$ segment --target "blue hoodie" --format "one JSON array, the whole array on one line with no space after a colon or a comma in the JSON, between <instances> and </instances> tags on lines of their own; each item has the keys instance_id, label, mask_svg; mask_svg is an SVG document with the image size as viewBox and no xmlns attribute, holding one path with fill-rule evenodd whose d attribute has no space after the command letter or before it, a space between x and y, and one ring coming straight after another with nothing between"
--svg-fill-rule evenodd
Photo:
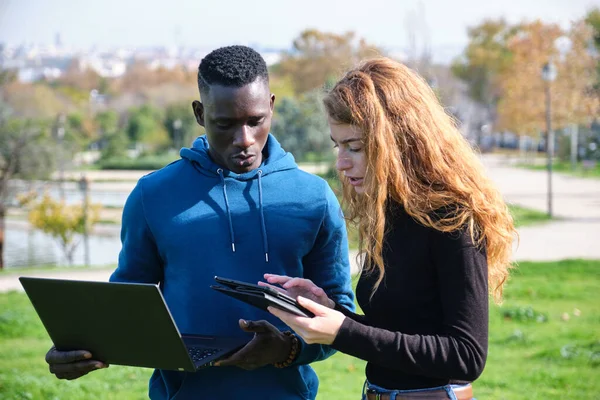
<instances>
[{"instance_id":1,"label":"blue hoodie","mask_svg":"<svg viewBox=\"0 0 600 400\"><path fill-rule=\"evenodd\" d=\"M270 314L210 289L214 275L250 282L262 281L264 272L309 278L324 289L333 300L350 309L354 308L351 286L346 229L339 203L326 182L318 177L299 170L292 155L284 151L273 135L269 135L266 147L267 155L258 169L242 174L236 174L215 164L208 155L208 142L204 136L199 137L190 148L180 150L182 159L141 178L127 200L124 208L121 235L122 247L117 268L111 277L111 281L160 283L163 294L180 331L184 333L235 336L249 336L238 327L238 319L267 320L281 330L290 330L282 322ZM328 346L307 344L301 341L301 350L293 366L279 369L269 365L249 372L238 367L215 367L203 369L195 373L155 370L149 384L150 399L314 399L318 388L318 378L309 363L327 358L335 352Z\"/></svg>"}]
</instances>

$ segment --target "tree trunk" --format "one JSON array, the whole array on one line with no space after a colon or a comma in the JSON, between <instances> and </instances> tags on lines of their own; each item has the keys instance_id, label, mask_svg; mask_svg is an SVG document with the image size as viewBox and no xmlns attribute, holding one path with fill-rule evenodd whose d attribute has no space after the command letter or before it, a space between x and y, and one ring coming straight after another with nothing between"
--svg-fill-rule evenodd
<instances>
[{"instance_id":1,"label":"tree trunk","mask_svg":"<svg viewBox=\"0 0 600 400\"><path fill-rule=\"evenodd\" d=\"M74 248L73 246L69 246L69 244L64 244L63 242L63 251L65 256L67 260L68 266L72 266L73 264L73 256Z\"/></svg>"}]
</instances>

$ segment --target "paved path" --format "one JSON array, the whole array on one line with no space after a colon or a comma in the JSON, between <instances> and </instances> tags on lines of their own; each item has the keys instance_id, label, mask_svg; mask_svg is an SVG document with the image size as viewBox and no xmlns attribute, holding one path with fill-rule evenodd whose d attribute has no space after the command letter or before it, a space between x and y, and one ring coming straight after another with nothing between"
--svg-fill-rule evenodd
<instances>
[{"instance_id":1,"label":"paved path","mask_svg":"<svg viewBox=\"0 0 600 400\"><path fill-rule=\"evenodd\" d=\"M558 260L568 258L581 258L600 259L600 180L575 178L564 175L554 174L554 213L558 220L548 223L519 229L520 243L514 254L514 260ZM489 173L508 202L546 212L547 174L543 171L533 171L511 168L503 156L487 155L482 159ZM28 273L29 276L59 277L88 280L108 280L111 270L92 269L87 271L78 271ZM21 289L17 274L0 275L0 291ZM349 255L353 265L353 271L357 269L355 251Z\"/></svg>"},{"instance_id":2,"label":"paved path","mask_svg":"<svg viewBox=\"0 0 600 400\"><path fill-rule=\"evenodd\" d=\"M577 178L555 173L553 177L553 212L557 220L547 223L519 229L520 243L514 254L515 260L558 260L568 258L583 258L600 259L600 180ZM490 155L484 157L484 163L491 178L495 181L506 200L511 203L542 211L547 211L547 172L517 169L508 166L504 157Z\"/></svg>"},{"instance_id":3,"label":"paved path","mask_svg":"<svg viewBox=\"0 0 600 400\"><path fill-rule=\"evenodd\" d=\"M109 277L112 272L112 269L99 269L94 268L87 270L83 270L79 269L75 271L51 271L29 272L22 275L29 276L47 278L72 279L81 280L104 281L108 281ZM23 291L22 287L18 279L20 274L11 272L5 275L0 275L0 292L3 292L13 290Z\"/></svg>"}]
</instances>

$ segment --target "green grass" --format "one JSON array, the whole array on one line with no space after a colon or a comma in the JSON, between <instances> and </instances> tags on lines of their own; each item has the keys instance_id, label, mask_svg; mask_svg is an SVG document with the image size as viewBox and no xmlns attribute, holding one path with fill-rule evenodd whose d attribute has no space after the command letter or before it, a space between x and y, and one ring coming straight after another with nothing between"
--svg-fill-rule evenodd
<instances>
[{"instance_id":1,"label":"green grass","mask_svg":"<svg viewBox=\"0 0 600 400\"><path fill-rule=\"evenodd\" d=\"M513 274L507 286L504 305L500 307L492 306L490 314L490 343L488 365L482 377L475 385L477 397L484 399L514 399L518 398L537 399L598 399L600 395L600 329L600 261L571 260L552 263L521 263ZM534 311L515 319L514 311L528 308ZM546 322L538 322L538 314L546 315Z\"/></svg>"},{"instance_id":2,"label":"green grass","mask_svg":"<svg viewBox=\"0 0 600 400\"><path fill-rule=\"evenodd\" d=\"M600 260L567 260L560 262L540 263L524 262L519 265L506 286L504 303L500 306L492 305L490 309L490 329L488 361L483 375L474 383L475 395L479 399L600 399L600 329ZM329 359L314 365L321 379L320 398L350 399L357 398L364 378L364 362L339 353Z\"/></svg>"},{"instance_id":3,"label":"green grass","mask_svg":"<svg viewBox=\"0 0 600 400\"><path fill-rule=\"evenodd\" d=\"M135 159L130 158L125 156L121 157L115 157L104 160L99 160L96 165L103 170L157 170L178 159L179 159L179 154L174 152L172 153L158 154L141 156Z\"/></svg>"},{"instance_id":4,"label":"green grass","mask_svg":"<svg viewBox=\"0 0 600 400\"><path fill-rule=\"evenodd\" d=\"M600 286L600 261L568 260L554 263L521 263L515 271L506 287L504 305L490 307L490 337L488 363L482 377L474 383L477 399L600 399ZM92 373L76 381L60 381L50 375L43 358L51 343L26 296L20 292L0 293L0 399L142 399L147 397L147 381L152 371L148 369L115 366ZM365 362L339 353L327 360L313 364L321 380L318 399L357 399L364 380Z\"/></svg>"},{"instance_id":5,"label":"green grass","mask_svg":"<svg viewBox=\"0 0 600 400\"><path fill-rule=\"evenodd\" d=\"M552 167L554 172L561 173L577 177L597 179L600 179L600 161L596 163L595 168L589 169L583 169L583 162L578 162L575 169L572 168L570 162L554 161ZM546 170L547 168L546 164L541 165L519 164L518 167L534 170Z\"/></svg>"},{"instance_id":6,"label":"green grass","mask_svg":"<svg viewBox=\"0 0 600 400\"><path fill-rule=\"evenodd\" d=\"M44 355L50 346L51 342L26 296L22 293L11 292L0 294L0 399L115 399L147 399L147 381L151 373L150 369L115 366L99 371L75 381L60 381L49 374L47 365L44 360Z\"/></svg>"},{"instance_id":7,"label":"green grass","mask_svg":"<svg viewBox=\"0 0 600 400\"><path fill-rule=\"evenodd\" d=\"M97 224L108 225L120 225L121 223L121 221L120 220L110 219L99 219L97 222Z\"/></svg>"},{"instance_id":8,"label":"green grass","mask_svg":"<svg viewBox=\"0 0 600 400\"><path fill-rule=\"evenodd\" d=\"M518 227L533 225L550 221L552 218L549 217L547 213L511 204L509 208L514 220L515 226Z\"/></svg>"}]
</instances>

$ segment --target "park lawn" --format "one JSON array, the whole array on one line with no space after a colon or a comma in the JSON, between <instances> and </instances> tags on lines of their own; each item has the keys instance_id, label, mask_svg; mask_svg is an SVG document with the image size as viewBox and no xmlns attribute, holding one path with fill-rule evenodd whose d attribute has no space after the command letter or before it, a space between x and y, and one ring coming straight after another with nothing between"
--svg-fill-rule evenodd
<instances>
[{"instance_id":1,"label":"park lawn","mask_svg":"<svg viewBox=\"0 0 600 400\"><path fill-rule=\"evenodd\" d=\"M60 381L49 374L47 365L44 360L44 355L52 344L25 294L14 292L0 294L0 399L104 399L147 399L147 381L151 373L150 369L115 366L99 371L75 381Z\"/></svg>"},{"instance_id":2,"label":"park lawn","mask_svg":"<svg viewBox=\"0 0 600 400\"><path fill-rule=\"evenodd\" d=\"M564 398L597 399L600 393L600 329L600 261L568 260L560 262L537 263L523 262L516 269L506 287L504 305L490 307L490 338L488 362L482 377L474 383L475 393L478 399L560 399ZM94 373L75 381L59 381L49 374L43 357L51 343L24 293L0 293L0 399L145 399L150 369L115 366ZM321 380L318 399L358 399L364 379L364 362L339 353L327 360L313 364Z\"/></svg>"},{"instance_id":3,"label":"park lawn","mask_svg":"<svg viewBox=\"0 0 600 400\"><path fill-rule=\"evenodd\" d=\"M475 396L480 399L600 399L600 393L600 324L600 260L567 260L560 262L545 262L541 263L525 262L519 264L506 285L504 302L501 306L491 305L490 312L489 355L484 373L474 384ZM320 399L357 399L364 379L364 362L339 353L329 359L313 365L321 378Z\"/></svg>"},{"instance_id":4,"label":"park lawn","mask_svg":"<svg viewBox=\"0 0 600 400\"><path fill-rule=\"evenodd\" d=\"M583 178L600 179L600 162L596 162L595 167L586 169L584 169L582 162L578 162L574 169L571 166L570 162L558 161L554 161L552 167L553 171L577 177ZM519 164L518 166L523 168L535 170L546 170L547 168L546 164L535 165L527 164Z\"/></svg>"},{"instance_id":5,"label":"park lawn","mask_svg":"<svg viewBox=\"0 0 600 400\"><path fill-rule=\"evenodd\" d=\"M552 219L547 213L532 209L519 206L513 204L509 204L509 209L513 218L515 225L517 228L525 226L528 226L550 221Z\"/></svg>"}]
</instances>

